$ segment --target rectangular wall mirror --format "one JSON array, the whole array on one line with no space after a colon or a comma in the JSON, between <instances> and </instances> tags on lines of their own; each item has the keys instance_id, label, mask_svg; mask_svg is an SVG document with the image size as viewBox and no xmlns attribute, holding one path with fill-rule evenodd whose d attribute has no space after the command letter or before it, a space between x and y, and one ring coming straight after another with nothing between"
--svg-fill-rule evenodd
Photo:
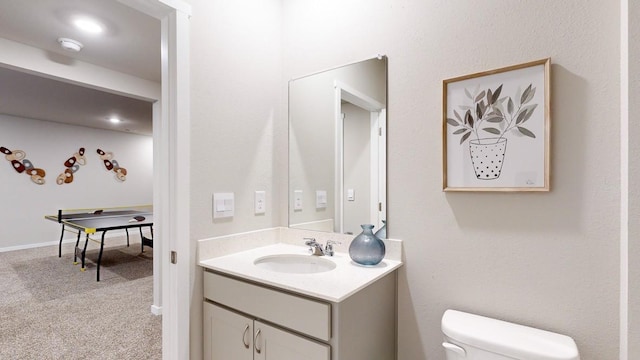
<instances>
[{"instance_id":1,"label":"rectangular wall mirror","mask_svg":"<svg viewBox=\"0 0 640 360\"><path fill-rule=\"evenodd\" d=\"M361 231L360 224L372 224L386 237L386 203L386 128L387 88L387 57L381 56L292 80L289 83L289 227L294 228L358 235Z\"/></svg>"}]
</instances>

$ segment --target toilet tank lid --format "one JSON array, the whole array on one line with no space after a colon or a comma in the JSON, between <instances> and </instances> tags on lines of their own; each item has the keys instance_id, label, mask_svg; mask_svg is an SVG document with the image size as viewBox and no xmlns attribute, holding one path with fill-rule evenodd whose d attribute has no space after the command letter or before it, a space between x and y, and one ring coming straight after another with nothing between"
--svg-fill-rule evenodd
<instances>
[{"instance_id":1,"label":"toilet tank lid","mask_svg":"<svg viewBox=\"0 0 640 360\"><path fill-rule=\"evenodd\" d=\"M457 342L517 359L540 360L579 360L579 354L575 343L571 337L547 331L472 314L454 310L446 310L442 319L442 331L448 337Z\"/></svg>"}]
</instances>

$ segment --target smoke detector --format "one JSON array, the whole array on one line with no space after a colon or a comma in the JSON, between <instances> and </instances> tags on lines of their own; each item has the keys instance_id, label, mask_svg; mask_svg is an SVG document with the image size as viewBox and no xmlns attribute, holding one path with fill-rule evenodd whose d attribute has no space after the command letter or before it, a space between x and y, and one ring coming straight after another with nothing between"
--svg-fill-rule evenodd
<instances>
[{"instance_id":1,"label":"smoke detector","mask_svg":"<svg viewBox=\"0 0 640 360\"><path fill-rule=\"evenodd\" d=\"M75 52L79 52L83 47L83 44L78 41L72 39L66 38L58 38L58 41L61 46L64 50Z\"/></svg>"}]
</instances>

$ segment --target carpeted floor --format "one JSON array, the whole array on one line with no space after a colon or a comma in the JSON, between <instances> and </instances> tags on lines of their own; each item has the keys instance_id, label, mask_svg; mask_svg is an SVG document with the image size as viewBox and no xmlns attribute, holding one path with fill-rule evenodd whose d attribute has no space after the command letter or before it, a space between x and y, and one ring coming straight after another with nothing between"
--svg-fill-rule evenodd
<instances>
[{"instance_id":1,"label":"carpeted floor","mask_svg":"<svg viewBox=\"0 0 640 360\"><path fill-rule=\"evenodd\" d=\"M151 315L153 277L152 272L152 250L146 247L144 253L140 253L140 245L133 242L130 247L120 246L105 249L101 265L101 281L97 283L95 265L97 250L88 251L87 271L80 272L80 265L73 265L73 245L64 245L62 258L57 257L57 247L46 247L0 253L0 359L6 360L23 359L115 359L119 360L136 359L161 359L161 316Z\"/></svg>"}]
</instances>

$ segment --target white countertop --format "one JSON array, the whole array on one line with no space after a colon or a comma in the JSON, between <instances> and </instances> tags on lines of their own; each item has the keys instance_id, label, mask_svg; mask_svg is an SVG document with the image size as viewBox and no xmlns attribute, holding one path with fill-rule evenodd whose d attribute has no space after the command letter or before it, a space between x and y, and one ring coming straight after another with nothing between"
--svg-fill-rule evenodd
<instances>
[{"instance_id":1,"label":"white countertop","mask_svg":"<svg viewBox=\"0 0 640 360\"><path fill-rule=\"evenodd\" d=\"M362 266L353 262L347 253L337 252L332 256L322 256L322 258L336 263L336 268L329 271L310 274L299 274L275 272L264 269L254 265L254 260L263 256L283 254L295 254L311 256L308 252L308 247L281 243L277 243L231 254L200 261L199 265L209 269L243 278L270 286L337 303L341 301L402 266L402 262L384 258L381 263L374 266Z\"/></svg>"}]
</instances>

